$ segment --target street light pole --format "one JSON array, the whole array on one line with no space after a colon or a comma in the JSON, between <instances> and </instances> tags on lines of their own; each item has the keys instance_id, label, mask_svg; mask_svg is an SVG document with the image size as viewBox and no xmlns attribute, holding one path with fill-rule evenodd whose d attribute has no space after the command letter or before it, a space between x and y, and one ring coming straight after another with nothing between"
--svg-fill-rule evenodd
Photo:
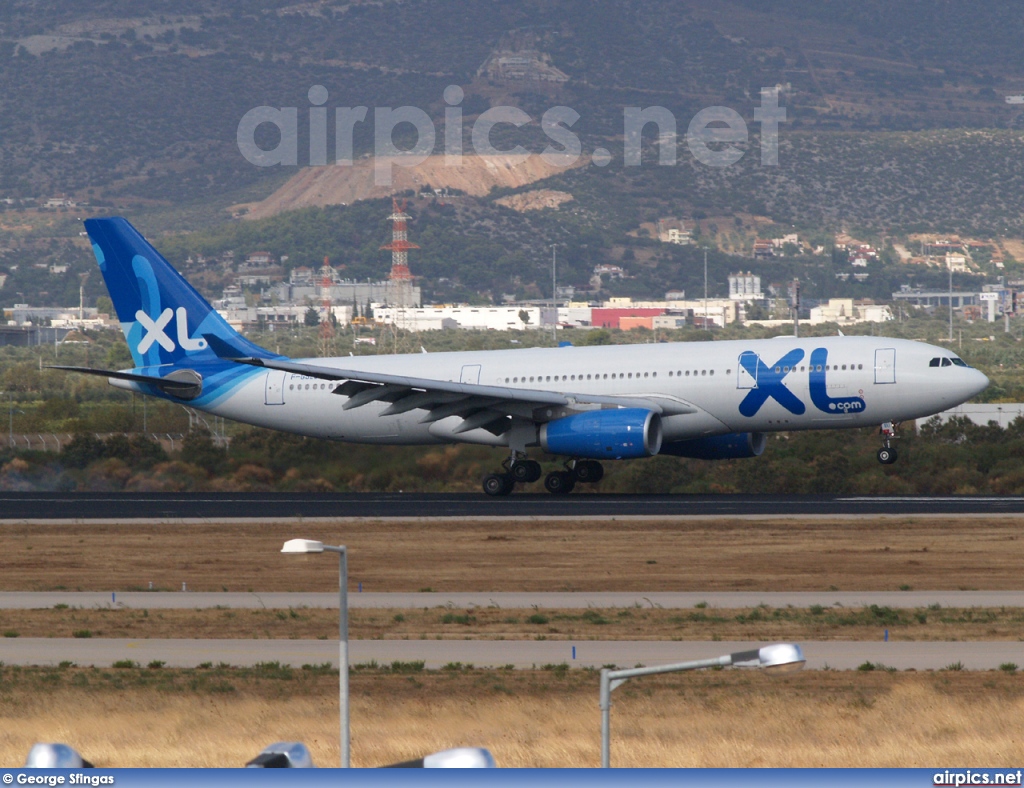
<instances>
[{"instance_id":1,"label":"street light pole","mask_svg":"<svg viewBox=\"0 0 1024 788\"><path fill-rule=\"evenodd\" d=\"M557 244L552 244L552 303L554 312L553 329L553 341L557 346L557 324L558 320L557 307L556 263L556 252Z\"/></svg>"},{"instance_id":2,"label":"street light pole","mask_svg":"<svg viewBox=\"0 0 1024 788\"><path fill-rule=\"evenodd\" d=\"M707 256L708 250L706 246L703 248L704 256L704 326L705 330L709 330L708 327L708 279Z\"/></svg>"},{"instance_id":3,"label":"street light pole","mask_svg":"<svg viewBox=\"0 0 1024 788\"><path fill-rule=\"evenodd\" d=\"M347 548L343 546L335 546L325 545L321 542L302 539L294 539L287 541L280 552L304 554L328 552L339 553L339 706L340 728L340 764L342 768L350 768L350 743L348 629L347 576Z\"/></svg>"},{"instance_id":4,"label":"street light pole","mask_svg":"<svg viewBox=\"0 0 1024 788\"><path fill-rule=\"evenodd\" d=\"M777 644L757 649L729 654L714 658L667 665L618 670L603 668L600 675L600 696L599 701L602 717L601 768L610 768L610 722L611 692L630 678L665 673L726 666L749 667L760 667L775 672L788 672L798 670L804 666L805 658L799 646L792 644Z\"/></svg>"},{"instance_id":5,"label":"street light pole","mask_svg":"<svg viewBox=\"0 0 1024 788\"><path fill-rule=\"evenodd\" d=\"M953 336L953 292L952 277L953 269L947 260L949 280L949 293L948 297L949 301L949 341L952 342Z\"/></svg>"}]
</instances>

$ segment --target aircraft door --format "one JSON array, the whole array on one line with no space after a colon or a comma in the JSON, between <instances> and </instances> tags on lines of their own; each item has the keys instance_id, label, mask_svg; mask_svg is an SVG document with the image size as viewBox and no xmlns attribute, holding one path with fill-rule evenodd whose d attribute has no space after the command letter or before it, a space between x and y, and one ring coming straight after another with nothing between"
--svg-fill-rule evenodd
<instances>
[{"instance_id":1,"label":"aircraft door","mask_svg":"<svg viewBox=\"0 0 1024 788\"><path fill-rule=\"evenodd\" d=\"M460 382L467 384L479 384L481 369L481 365L466 365L462 367Z\"/></svg>"},{"instance_id":2,"label":"aircraft door","mask_svg":"<svg viewBox=\"0 0 1024 788\"><path fill-rule=\"evenodd\" d=\"M737 389L744 390L754 389L758 387L757 377L757 373L759 357L753 351L745 351L739 357L737 368Z\"/></svg>"},{"instance_id":3,"label":"aircraft door","mask_svg":"<svg viewBox=\"0 0 1024 788\"><path fill-rule=\"evenodd\" d=\"M896 359L896 350L893 348L885 348L883 349L876 349L875 354L874 372L876 384L892 384L896 383L895 363Z\"/></svg>"},{"instance_id":4,"label":"aircraft door","mask_svg":"<svg viewBox=\"0 0 1024 788\"><path fill-rule=\"evenodd\" d=\"M266 378L265 401L265 405L284 405L284 383L286 372L279 370L269 370Z\"/></svg>"}]
</instances>

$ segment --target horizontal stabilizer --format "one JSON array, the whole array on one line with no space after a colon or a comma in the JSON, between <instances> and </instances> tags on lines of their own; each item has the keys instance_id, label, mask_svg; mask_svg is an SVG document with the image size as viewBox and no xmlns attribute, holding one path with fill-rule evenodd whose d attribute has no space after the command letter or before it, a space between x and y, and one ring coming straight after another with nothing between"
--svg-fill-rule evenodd
<instances>
[{"instance_id":1,"label":"horizontal stabilizer","mask_svg":"<svg viewBox=\"0 0 1024 788\"><path fill-rule=\"evenodd\" d=\"M167 393L180 399L194 399L202 390L202 377L191 370L176 370L167 377L163 377L118 371L73 366L53 365L44 365L48 369L54 369L94 375L112 379L122 380L151 385Z\"/></svg>"}]
</instances>

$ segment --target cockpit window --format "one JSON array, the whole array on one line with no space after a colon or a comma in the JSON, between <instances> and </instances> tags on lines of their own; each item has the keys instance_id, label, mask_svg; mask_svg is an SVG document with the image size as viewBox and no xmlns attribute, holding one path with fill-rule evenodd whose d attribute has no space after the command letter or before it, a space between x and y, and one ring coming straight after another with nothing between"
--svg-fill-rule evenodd
<instances>
[{"instance_id":1,"label":"cockpit window","mask_svg":"<svg viewBox=\"0 0 1024 788\"><path fill-rule=\"evenodd\" d=\"M959 357L954 356L952 357L940 357L932 358L929 362L930 367L940 367L956 366L969 368L969 365Z\"/></svg>"}]
</instances>

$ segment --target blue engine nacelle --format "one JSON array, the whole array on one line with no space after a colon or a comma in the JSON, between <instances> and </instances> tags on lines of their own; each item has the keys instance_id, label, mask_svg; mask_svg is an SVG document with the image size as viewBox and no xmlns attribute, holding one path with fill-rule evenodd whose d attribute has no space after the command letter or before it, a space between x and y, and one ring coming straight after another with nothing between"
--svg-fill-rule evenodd
<instances>
[{"instance_id":1,"label":"blue engine nacelle","mask_svg":"<svg viewBox=\"0 0 1024 788\"><path fill-rule=\"evenodd\" d=\"M724 435L712 436L691 440L668 443L662 446L660 453L666 455L712 460L721 459L732 459L758 457L763 453L766 445L766 437L764 433L733 433Z\"/></svg>"},{"instance_id":2,"label":"blue engine nacelle","mask_svg":"<svg viewBox=\"0 0 1024 788\"><path fill-rule=\"evenodd\" d=\"M601 410L577 414L552 421L541 426L539 435L542 448L549 453L589 459L629 459L658 455L662 442L662 427L659 413L641 408L626 408Z\"/></svg>"}]
</instances>

